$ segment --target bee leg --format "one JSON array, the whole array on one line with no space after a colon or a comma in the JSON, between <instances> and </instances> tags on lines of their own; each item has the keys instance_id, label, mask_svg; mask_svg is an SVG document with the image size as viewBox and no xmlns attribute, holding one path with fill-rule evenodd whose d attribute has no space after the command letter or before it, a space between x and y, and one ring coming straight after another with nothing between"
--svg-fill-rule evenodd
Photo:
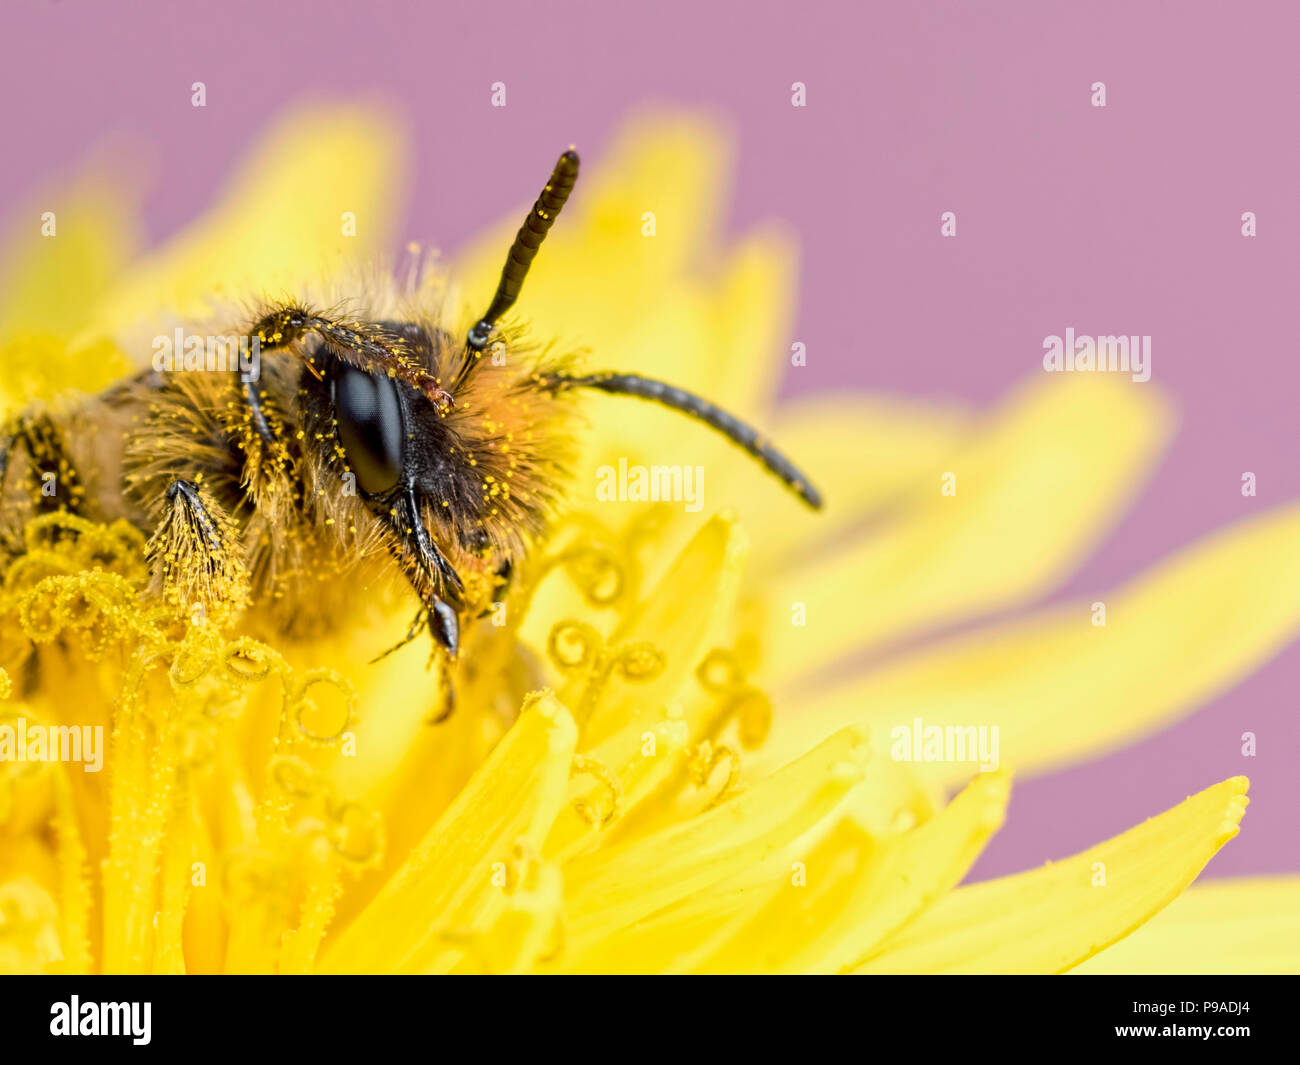
<instances>
[{"instance_id":1,"label":"bee leg","mask_svg":"<svg viewBox=\"0 0 1300 1065\"><path fill-rule=\"evenodd\" d=\"M410 583L423 602L428 628L435 647L429 665L436 659L441 660L443 706L429 721L436 724L446 719L455 707L451 683L451 667L459 652L460 624L457 610L432 590L437 589L454 601L459 601L464 589L462 579L430 535L424 523L413 485L407 484L399 496L409 537L402 556L409 567L407 573Z\"/></svg>"},{"instance_id":2,"label":"bee leg","mask_svg":"<svg viewBox=\"0 0 1300 1065\"><path fill-rule=\"evenodd\" d=\"M428 611L422 606L416 614L405 635L400 641L370 660L369 664L374 664L386 658L415 640L425 625Z\"/></svg>"},{"instance_id":3,"label":"bee leg","mask_svg":"<svg viewBox=\"0 0 1300 1065\"><path fill-rule=\"evenodd\" d=\"M413 486L408 485L404 488L402 499L415 544L415 558L421 569L431 577L436 576L439 588L455 597L460 596L465 591L462 579L430 535L424 523ZM435 594L430 610L436 613L439 605L444 606ZM449 631L454 636L456 628L453 622ZM452 652L454 658L454 648L446 644Z\"/></svg>"},{"instance_id":4,"label":"bee leg","mask_svg":"<svg viewBox=\"0 0 1300 1065\"><path fill-rule=\"evenodd\" d=\"M444 670L442 686L440 690L440 705L437 711L428 718L426 723L432 725L441 724L447 720L455 710L455 692L453 683L450 678L450 673Z\"/></svg>"},{"instance_id":5,"label":"bee leg","mask_svg":"<svg viewBox=\"0 0 1300 1065\"><path fill-rule=\"evenodd\" d=\"M252 428L265 445L269 446L274 443L274 435L264 411L262 401L256 386L256 382L250 381L244 381L242 387L242 397L249 410Z\"/></svg>"},{"instance_id":6,"label":"bee leg","mask_svg":"<svg viewBox=\"0 0 1300 1065\"><path fill-rule=\"evenodd\" d=\"M429 626L430 632L437 644L445 649L449 659L455 661L459 647L459 620L455 611L446 603L434 596L429 611Z\"/></svg>"},{"instance_id":7,"label":"bee leg","mask_svg":"<svg viewBox=\"0 0 1300 1065\"><path fill-rule=\"evenodd\" d=\"M13 419L6 423L4 427L0 432L0 492L3 489L12 452L21 439L18 419Z\"/></svg>"},{"instance_id":8,"label":"bee leg","mask_svg":"<svg viewBox=\"0 0 1300 1065\"><path fill-rule=\"evenodd\" d=\"M167 488L158 525L146 548L146 555L153 570L155 590L171 603L187 611L238 608L247 603L249 591L247 571L243 559L243 550L232 521L214 500L194 482L177 479Z\"/></svg>"},{"instance_id":9,"label":"bee leg","mask_svg":"<svg viewBox=\"0 0 1300 1065\"><path fill-rule=\"evenodd\" d=\"M428 613L428 625L435 644L434 652L430 660L430 666L435 658L441 661L442 686L441 690L442 704L439 709L429 720L429 724L438 724L446 720L455 709L455 695L451 669L459 649L459 619L453 608L434 595Z\"/></svg>"},{"instance_id":10,"label":"bee leg","mask_svg":"<svg viewBox=\"0 0 1300 1065\"><path fill-rule=\"evenodd\" d=\"M0 431L0 553L15 553L19 551L22 540L22 531L19 523L15 522L15 515L9 506L4 506L5 486L6 476L13 451L20 441L16 428L17 420L15 419L6 423Z\"/></svg>"},{"instance_id":11,"label":"bee leg","mask_svg":"<svg viewBox=\"0 0 1300 1065\"><path fill-rule=\"evenodd\" d=\"M442 676L441 705L426 721L430 724L438 724L446 720L453 711L455 701L451 678L451 667L459 650L459 619L453 608L434 595L429 606L423 606L418 610L405 635L400 641L370 660L369 664L375 664L414 641L426 625L433 640L433 648L427 665L430 669L436 661L440 663Z\"/></svg>"},{"instance_id":12,"label":"bee leg","mask_svg":"<svg viewBox=\"0 0 1300 1065\"><path fill-rule=\"evenodd\" d=\"M29 458L32 500L36 508L44 513L63 509L79 514L84 497L85 489L66 453L61 435L52 421L46 415L19 415L8 422L0 433L0 494L3 490L10 462L17 448L21 445Z\"/></svg>"}]
</instances>

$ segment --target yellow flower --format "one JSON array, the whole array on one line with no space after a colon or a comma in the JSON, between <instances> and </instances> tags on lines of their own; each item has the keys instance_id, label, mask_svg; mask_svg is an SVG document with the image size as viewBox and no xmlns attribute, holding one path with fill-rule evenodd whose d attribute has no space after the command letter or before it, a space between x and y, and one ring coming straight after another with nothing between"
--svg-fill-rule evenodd
<instances>
[{"instance_id":1,"label":"yellow flower","mask_svg":"<svg viewBox=\"0 0 1300 1065\"><path fill-rule=\"evenodd\" d=\"M1126 508L1169 433L1169 416L1154 391L1081 378L1030 384L989 414L843 393L773 408L797 274L792 240L776 227L724 248L716 228L728 158L718 130L690 116L645 115L583 183L530 278L520 310L534 334L592 348L592 365L649 373L696 390L762 425L815 475L830 505L812 516L726 446L661 410L593 395L577 471L617 462L704 466L711 513L597 504L591 482L575 480L572 513L539 550L499 627L483 620L448 722L428 725L439 694L418 648L364 664L405 630L409 607L356 600L355 621L312 641L267 631L253 615L231 624L176 616L146 597L142 532L58 514L37 518L4 557L2 724L102 725L105 773L65 761L0 765L0 970L85 972L865 971L1292 970L1300 966L1300 877L1187 887L1239 826L1248 782L1234 775L1087 852L996 882L957 886L1005 815L1011 775L958 762L899 760L892 738L912 723L998 728L1001 762L1032 775L1147 735L1247 674L1292 637L1300 620L1300 506L1279 507L1212 535L1106 597L1108 625L1092 627L1086 604L1058 607L899 655L863 657L937 626L1028 603L1052 589ZM67 380L98 388L126 370L155 320L201 313L210 296L289 291L371 257L391 232L402 139L386 114L356 107L298 113L269 133L223 206L161 249L128 263L129 231L102 180L64 193L57 236L14 249L19 284L0 313L3 412L53 396ZM482 302L521 212L512 211L454 264L450 306ZM357 238L338 239L342 211L358 218ZM656 212L656 238L640 236L646 209ZM957 495L937 491L943 474L956 475Z\"/></svg>"}]
</instances>

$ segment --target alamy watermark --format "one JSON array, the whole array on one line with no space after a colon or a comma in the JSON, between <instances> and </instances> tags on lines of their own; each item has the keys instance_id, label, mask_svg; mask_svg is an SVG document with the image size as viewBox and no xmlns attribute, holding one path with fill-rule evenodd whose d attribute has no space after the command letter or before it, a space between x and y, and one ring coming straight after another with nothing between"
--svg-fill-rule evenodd
<instances>
[{"instance_id":1,"label":"alamy watermark","mask_svg":"<svg viewBox=\"0 0 1300 1065\"><path fill-rule=\"evenodd\" d=\"M52 1036L96 1036L129 1037L134 1045L148 1045L151 1040L151 1002L115 1002L81 1001L78 995L72 995L69 1001L55 1001L50 1008L51 1016L49 1031Z\"/></svg>"},{"instance_id":2,"label":"alamy watermark","mask_svg":"<svg viewBox=\"0 0 1300 1065\"><path fill-rule=\"evenodd\" d=\"M152 367L157 372L238 372L244 384L256 382L260 376L260 340L257 336L237 335L187 335L179 326L172 335L157 335L153 341Z\"/></svg>"},{"instance_id":3,"label":"alamy watermark","mask_svg":"<svg viewBox=\"0 0 1300 1065\"><path fill-rule=\"evenodd\" d=\"M655 466L629 465L627 458L619 458L617 468L604 464L597 469L596 499L601 502L681 502L687 512L696 513L702 509L704 468L700 466Z\"/></svg>"},{"instance_id":4,"label":"alamy watermark","mask_svg":"<svg viewBox=\"0 0 1300 1065\"><path fill-rule=\"evenodd\" d=\"M982 772L996 771L999 765L999 731L997 726L953 725L927 725L917 716L910 725L895 725L891 731L891 759L902 762L977 763Z\"/></svg>"},{"instance_id":5,"label":"alamy watermark","mask_svg":"<svg viewBox=\"0 0 1300 1065\"><path fill-rule=\"evenodd\" d=\"M1050 372L1109 372L1130 373L1134 382L1145 383L1151 376L1151 336L1099 336L1077 335L1071 327L1066 329L1064 337L1052 334L1044 338L1043 369Z\"/></svg>"},{"instance_id":6,"label":"alamy watermark","mask_svg":"<svg viewBox=\"0 0 1300 1065\"><path fill-rule=\"evenodd\" d=\"M28 722L24 717L0 721L0 763L80 762L84 772L99 772L103 765L103 725L48 725Z\"/></svg>"}]
</instances>

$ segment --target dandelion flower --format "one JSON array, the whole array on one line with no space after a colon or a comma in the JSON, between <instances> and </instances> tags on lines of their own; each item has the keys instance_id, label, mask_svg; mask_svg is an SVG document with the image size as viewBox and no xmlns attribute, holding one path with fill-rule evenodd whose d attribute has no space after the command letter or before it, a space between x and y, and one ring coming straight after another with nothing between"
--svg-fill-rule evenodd
<instances>
[{"instance_id":1,"label":"dandelion flower","mask_svg":"<svg viewBox=\"0 0 1300 1065\"><path fill-rule=\"evenodd\" d=\"M830 507L814 518L697 427L665 424L663 411L590 403L578 471L618 460L705 466L710 508L605 506L579 477L570 508L461 669L456 713L432 727L439 683L416 648L365 664L405 629L405 605L356 594L354 615L313 638L274 632L254 612L193 618L149 597L143 534L56 511L32 520L3 551L1 721L103 726L104 773L61 762L0 763L0 969L7 972L1018 972L1185 968L1190 940L1207 966L1280 971L1300 965L1296 878L1266 878L1185 890L1239 826L1248 782L1234 775L1084 853L1012 877L958 886L1006 814L1011 770L894 758L890 738L919 715L934 724L998 726L1003 764L1030 775L1093 755L1158 729L1247 674L1294 636L1300 616L1300 506L1281 506L1213 534L1106 597L1111 619L1100 638L1077 607L1054 607L907 652L875 653L940 626L1031 603L1053 587L1126 509L1169 433L1169 414L1154 393L1091 380L1029 384L981 420L965 411L866 396L817 397L777 409L773 401L795 286L793 241L767 226L726 247L715 230L727 160L723 135L690 115L645 115L634 122L554 231L521 309L534 334L590 347L607 364L687 386L764 424L821 480ZM127 373L150 321L202 313L209 298L292 286L375 254L394 227L393 183L403 171L401 133L387 115L352 108L298 112L273 129L215 211L157 250L133 254L130 219L104 182L66 190L58 240L16 245L9 256L21 280L0 312L4 413ZM490 291L514 212L454 262L449 301ZM1222 915L1259 909L1276 934L1231 939ZM344 208L370 223L340 242L335 219ZM635 223L651 202L659 236L643 240ZM958 478L955 497L937 491L944 471Z\"/></svg>"}]
</instances>

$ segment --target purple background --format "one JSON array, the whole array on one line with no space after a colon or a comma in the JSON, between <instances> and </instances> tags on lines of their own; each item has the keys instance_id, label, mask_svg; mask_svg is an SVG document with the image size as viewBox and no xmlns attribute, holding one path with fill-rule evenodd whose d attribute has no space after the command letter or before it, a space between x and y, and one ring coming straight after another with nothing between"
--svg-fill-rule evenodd
<instances>
[{"instance_id":1,"label":"purple background","mask_svg":"<svg viewBox=\"0 0 1300 1065\"><path fill-rule=\"evenodd\" d=\"M469 168L466 155L487 141L538 161L573 141L595 160L630 107L652 100L708 107L735 122L740 145L731 232L776 215L798 228L804 256L797 337L807 344L811 362L786 382L790 394L844 384L989 403L1040 364L1043 336L1064 331L1152 334L1154 378L1179 404L1182 431L1139 506L1062 594L1088 597L1222 523L1300 494L1294 313L1300 201L1298 134L1300 3L1071 3L645 2L639 5L505 0L482 4L224 2L218 4L45 2L8 8L0 76L5 130L0 205L36 191L45 176L68 171L109 134L125 133L156 143L161 176L146 205L150 237L160 237L201 211L267 118L299 97L379 92L403 103L415 133L417 186L404 236L453 247L522 196L512 167ZM1252 679L1179 726L1111 758L1018 786L1006 827L977 867L979 877L1008 872L1082 849L1235 772L1250 774L1254 801L1241 836L1209 866L1209 875L1300 869L1297 689L1300 647L1292 647ZM1238 736L1247 727L1259 735L1259 757L1241 759ZM959 238L940 240L941 211L958 211ZM509 107L488 108L488 85L508 81ZM789 105L793 80L808 83L808 109ZM1240 496L1241 471L1258 474L1258 499ZM1259 237L1241 238L1242 211L1257 212ZM207 82L207 109L190 107L192 81ZM1089 86L1106 82L1108 107L1090 107Z\"/></svg>"}]
</instances>

